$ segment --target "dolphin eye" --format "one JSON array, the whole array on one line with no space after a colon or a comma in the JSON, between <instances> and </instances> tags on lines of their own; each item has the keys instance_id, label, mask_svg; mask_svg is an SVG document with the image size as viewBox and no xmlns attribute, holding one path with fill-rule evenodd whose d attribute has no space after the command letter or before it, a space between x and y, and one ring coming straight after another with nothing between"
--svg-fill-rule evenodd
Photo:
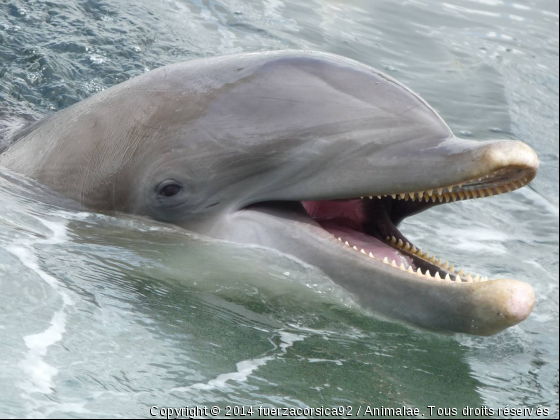
<instances>
[{"instance_id":1,"label":"dolphin eye","mask_svg":"<svg viewBox=\"0 0 560 420\"><path fill-rule=\"evenodd\" d=\"M157 194L162 197L169 198L173 197L177 195L183 190L182 186L178 184L175 182L165 182L160 185L157 190Z\"/></svg>"}]
</instances>

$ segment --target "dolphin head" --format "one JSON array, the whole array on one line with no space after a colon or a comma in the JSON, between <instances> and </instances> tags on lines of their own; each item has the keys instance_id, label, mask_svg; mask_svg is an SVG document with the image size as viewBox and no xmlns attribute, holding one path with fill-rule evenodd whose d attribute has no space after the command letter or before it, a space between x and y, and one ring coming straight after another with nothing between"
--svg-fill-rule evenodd
<instances>
[{"instance_id":1,"label":"dolphin head","mask_svg":"<svg viewBox=\"0 0 560 420\"><path fill-rule=\"evenodd\" d=\"M372 68L344 58L322 53L286 51L237 55L189 62L161 68L118 86L66 110L28 132L0 158L0 164L31 176L91 208L143 215L213 237L274 248L315 266L355 295L360 302L379 313L426 329L490 335L523 321L533 310L535 295L530 285L518 281L475 276L420 249L401 234L397 227L406 218L437 205L507 193L529 184L537 174L539 161L531 147L516 141L481 142L459 139L427 103L405 86Z\"/></svg>"}]
</instances>

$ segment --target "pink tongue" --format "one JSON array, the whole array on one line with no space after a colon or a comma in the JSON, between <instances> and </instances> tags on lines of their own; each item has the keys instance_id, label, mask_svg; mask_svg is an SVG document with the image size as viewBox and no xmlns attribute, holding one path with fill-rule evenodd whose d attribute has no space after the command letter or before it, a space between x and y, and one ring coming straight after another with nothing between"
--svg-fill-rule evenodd
<instances>
[{"instance_id":1,"label":"pink tongue","mask_svg":"<svg viewBox=\"0 0 560 420\"><path fill-rule=\"evenodd\" d=\"M343 242L349 241L348 242L352 247L356 247L361 251L363 248L367 254L372 253L377 259L383 261L386 257L391 264L394 260L399 267L404 262L406 269L410 266L414 267L412 259L403 255L376 238L360 232L328 222L322 222L321 226L326 230L337 238L341 238Z\"/></svg>"}]
</instances>

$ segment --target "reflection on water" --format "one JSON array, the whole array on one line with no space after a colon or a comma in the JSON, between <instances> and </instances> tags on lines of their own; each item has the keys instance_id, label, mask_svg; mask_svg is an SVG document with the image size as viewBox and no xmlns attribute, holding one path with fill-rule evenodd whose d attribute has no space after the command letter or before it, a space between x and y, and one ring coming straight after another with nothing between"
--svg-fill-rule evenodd
<instances>
[{"instance_id":1,"label":"reflection on water","mask_svg":"<svg viewBox=\"0 0 560 420\"><path fill-rule=\"evenodd\" d=\"M162 65L203 56L281 48L314 49L341 54L380 68L412 87L438 109L457 134L477 139L512 138L524 140L537 150L542 162L541 174L531 188L502 197L440 207L405 222L404 231L412 240L452 261L462 261L474 271L530 281L539 296L536 310L528 321L493 338L438 336L374 318L354 304L350 296L312 268L272 252L209 241L169 227L131 218L115 218L72 210L29 182L5 173L0 178L0 409L1 416L148 416L150 406L235 405L312 407L369 404L373 406L416 406L429 418L428 406L447 407L550 407L551 418L558 414L558 6L553 0L506 2L490 0L441 1L287 0L77 1L34 2L10 0L0 3L0 134L17 126L22 118L35 118L66 107L105 88Z\"/></svg>"}]
</instances>

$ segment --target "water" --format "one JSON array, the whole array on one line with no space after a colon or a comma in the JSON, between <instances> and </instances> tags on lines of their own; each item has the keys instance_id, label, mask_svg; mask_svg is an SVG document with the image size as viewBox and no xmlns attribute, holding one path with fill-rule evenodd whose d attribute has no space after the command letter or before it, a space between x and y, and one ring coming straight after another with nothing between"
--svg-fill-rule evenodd
<instances>
[{"instance_id":1,"label":"water","mask_svg":"<svg viewBox=\"0 0 560 420\"><path fill-rule=\"evenodd\" d=\"M404 233L423 247L479 272L530 281L539 297L534 314L523 324L492 338L432 335L373 317L353 302L351 296L313 269L274 252L213 242L170 227L135 218L111 217L54 206L39 186L0 170L0 417L148 417L150 407L219 406L316 407L358 406L416 406L427 419L438 417L427 408L546 407L551 419L559 414L558 311L558 157L558 3L553 0L431 0L224 0L48 1L0 0L0 130L6 130L66 107L101 90L158 66L194 58L238 52L290 48L319 50L341 54L380 68L412 87L436 107L457 134L476 139L507 138L524 140L538 151L543 167L533 186L508 196L440 207L405 222Z\"/></svg>"}]
</instances>

